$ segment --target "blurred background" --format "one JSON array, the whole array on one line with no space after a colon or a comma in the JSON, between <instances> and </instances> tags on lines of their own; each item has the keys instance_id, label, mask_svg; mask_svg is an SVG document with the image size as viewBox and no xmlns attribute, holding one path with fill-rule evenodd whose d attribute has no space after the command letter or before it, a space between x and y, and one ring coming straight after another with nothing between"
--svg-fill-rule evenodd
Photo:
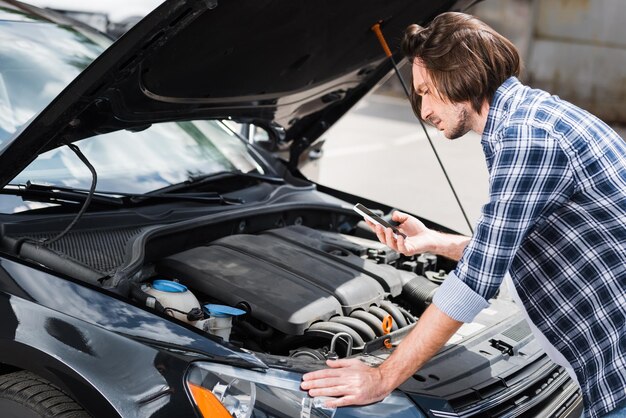
<instances>
[{"instance_id":1,"label":"blurred background","mask_svg":"<svg viewBox=\"0 0 626 418\"><path fill-rule=\"evenodd\" d=\"M514 42L522 55L524 66L522 81L531 86L544 89L574 103L602 118L624 137L626 132L626 4L621 0L483 0L468 10ZM324 137L324 145L304 171L308 177L324 185L380 201L439 223L463 233L470 234L469 228L420 125L413 115L398 78L392 75L330 130ZM477 220L488 193L488 177L478 134L469 134L452 142L433 129L428 129L429 133L470 222ZM118 38L162 0L29 0L32 4L57 10ZM402 68L403 78L410 83L410 70L407 65ZM385 34L390 41L399 34Z\"/></svg>"}]
</instances>

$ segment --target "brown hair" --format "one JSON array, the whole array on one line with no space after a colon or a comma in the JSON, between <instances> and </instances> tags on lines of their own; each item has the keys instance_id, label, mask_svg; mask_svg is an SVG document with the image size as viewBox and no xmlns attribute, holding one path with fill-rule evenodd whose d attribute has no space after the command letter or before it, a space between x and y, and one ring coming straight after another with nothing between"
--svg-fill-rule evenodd
<instances>
[{"instance_id":1,"label":"brown hair","mask_svg":"<svg viewBox=\"0 0 626 418\"><path fill-rule=\"evenodd\" d=\"M448 12L438 15L426 28L413 24L406 29L402 44L402 50L412 64L415 59L419 59L426 69L434 86L445 100L455 103L470 102L474 110L479 114L483 101L491 102L498 87L509 77L519 75L521 62L517 49L511 42L483 22L472 16L462 13ZM411 82L411 104L416 115L420 118L421 98L414 90Z\"/></svg>"}]
</instances>

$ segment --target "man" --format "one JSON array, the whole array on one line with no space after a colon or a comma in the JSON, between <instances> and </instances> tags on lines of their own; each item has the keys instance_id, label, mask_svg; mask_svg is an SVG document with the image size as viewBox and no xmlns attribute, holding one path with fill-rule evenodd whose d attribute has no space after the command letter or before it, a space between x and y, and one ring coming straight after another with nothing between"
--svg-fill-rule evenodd
<instances>
[{"instance_id":1,"label":"man","mask_svg":"<svg viewBox=\"0 0 626 418\"><path fill-rule=\"evenodd\" d=\"M411 25L404 36L403 49L412 64L412 105L417 115L437 127L451 140L472 130L480 134L490 176L490 196L471 238L444 234L428 229L414 217L397 212L392 215L408 238L394 237L391 230L370 224L381 242L406 255L433 252L459 261L456 269L439 288L430 307L390 357L377 368L371 368L354 358L328 362L329 368L304 375L302 386L312 396L329 396L328 406L371 403L382 399L428 361L464 322L470 322L479 311L487 307L508 272L537 336L553 360L567 367L581 386L586 415L596 417L621 410L626 415L626 143L601 120L555 96L522 85L517 79L521 63L514 45L473 16L448 12L435 18L428 28Z\"/></svg>"}]
</instances>

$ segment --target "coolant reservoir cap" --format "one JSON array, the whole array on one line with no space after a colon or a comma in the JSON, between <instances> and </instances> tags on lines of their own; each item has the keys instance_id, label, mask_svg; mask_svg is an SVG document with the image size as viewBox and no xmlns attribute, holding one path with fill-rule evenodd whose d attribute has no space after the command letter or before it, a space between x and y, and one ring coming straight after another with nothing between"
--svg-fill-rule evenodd
<instances>
[{"instance_id":1,"label":"coolant reservoir cap","mask_svg":"<svg viewBox=\"0 0 626 418\"><path fill-rule=\"evenodd\" d=\"M176 282L168 280L153 280L152 287L156 290L164 292L173 293L182 293L188 290L186 286Z\"/></svg>"},{"instance_id":2,"label":"coolant reservoir cap","mask_svg":"<svg viewBox=\"0 0 626 418\"><path fill-rule=\"evenodd\" d=\"M220 317L237 316L242 315L246 313L245 311L240 309L225 305L211 304L204 304L204 310L211 316L216 317Z\"/></svg>"}]
</instances>

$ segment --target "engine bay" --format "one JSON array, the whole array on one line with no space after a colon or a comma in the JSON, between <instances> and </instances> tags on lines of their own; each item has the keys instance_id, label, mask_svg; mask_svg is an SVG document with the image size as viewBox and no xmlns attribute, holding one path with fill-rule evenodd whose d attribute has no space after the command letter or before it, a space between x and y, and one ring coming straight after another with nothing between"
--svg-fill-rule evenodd
<instances>
[{"instance_id":1,"label":"engine bay","mask_svg":"<svg viewBox=\"0 0 626 418\"><path fill-rule=\"evenodd\" d=\"M445 270L438 269L436 256L425 254L415 257L404 257L376 241L329 231L321 231L300 225L267 230L261 233L231 235L160 259L155 264L155 276L141 286L159 301L164 311L212 334L220 336L234 344L252 351L322 360L331 357L340 357L363 352L369 344L386 340L385 335L398 331L408 331L429 304L440 282L445 278ZM154 291L155 279L162 290L164 281L181 285L199 300L193 307L197 313L188 312L185 304L172 306L171 291ZM216 328L213 324L221 317L222 326Z\"/></svg>"},{"instance_id":2,"label":"engine bay","mask_svg":"<svg viewBox=\"0 0 626 418\"><path fill-rule=\"evenodd\" d=\"M280 206L244 209L169 223L138 224L134 218L123 218L128 227L112 216L106 228L95 228L87 223L48 245L38 244L58 233L52 224L49 233L44 225L31 223L5 225L2 243L6 251L95 286L108 289L145 307L193 326L203 334L217 336L237 347L262 354L317 360L371 353L381 348L391 349L410 331L431 301L436 290L456 264L453 260L427 253L405 256L380 243L370 229L353 211L328 207L328 201L319 206L288 202ZM449 343L455 343L502 320L502 315L481 318L482 324L465 324Z\"/></svg>"},{"instance_id":3,"label":"engine bay","mask_svg":"<svg viewBox=\"0 0 626 418\"><path fill-rule=\"evenodd\" d=\"M442 282L457 265L453 260L427 253L405 257L379 242L369 228L347 208L311 203L289 202L273 207L253 207L167 222L152 215L133 218L88 219L61 239L44 246L45 241L58 235L58 222L4 223L1 243L5 253L55 272L55 276L90 286L92 291L113 296L119 301L131 302L144 318L129 327L123 314L120 320L126 333L144 339L148 324L150 338L177 348L176 330L194 334L201 352L209 339L238 350L240 354L281 370L307 372L323 366L323 360L352 357L373 366L381 364L418 322ZM580 397L564 370L547 358L515 304L501 294L470 323L463 324L436 355L400 387L432 411L455 410L479 414L489 409L490 416L527 407L517 403L522 390L539 416L561 404L563 396L573 402ZM149 327L151 318L172 327L167 338ZM47 301L55 311L64 309L54 297ZM34 291L42 298L47 286L36 286ZM68 280L59 280L64 292Z\"/></svg>"}]
</instances>

